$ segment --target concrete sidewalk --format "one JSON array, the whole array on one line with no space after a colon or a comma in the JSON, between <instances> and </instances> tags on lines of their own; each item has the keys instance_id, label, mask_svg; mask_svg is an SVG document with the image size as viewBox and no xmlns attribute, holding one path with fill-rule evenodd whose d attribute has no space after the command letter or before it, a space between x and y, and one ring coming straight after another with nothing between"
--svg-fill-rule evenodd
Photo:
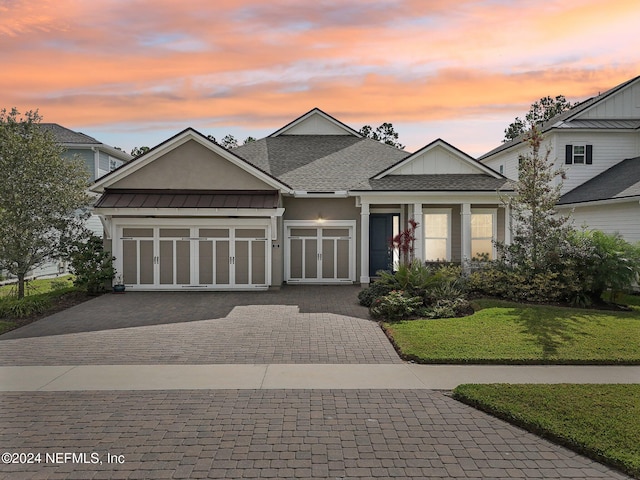
<instances>
[{"instance_id":1,"label":"concrete sidewalk","mask_svg":"<svg viewBox=\"0 0 640 480\"><path fill-rule=\"evenodd\" d=\"M94 365L62 366L24 366L0 367L0 391L11 392L40 391L103 391L235 389L422 389L449 390L462 383L640 383L640 366L503 366L388 364L369 365L359 364L263 364L229 365L217 364L213 365Z\"/></svg>"}]
</instances>

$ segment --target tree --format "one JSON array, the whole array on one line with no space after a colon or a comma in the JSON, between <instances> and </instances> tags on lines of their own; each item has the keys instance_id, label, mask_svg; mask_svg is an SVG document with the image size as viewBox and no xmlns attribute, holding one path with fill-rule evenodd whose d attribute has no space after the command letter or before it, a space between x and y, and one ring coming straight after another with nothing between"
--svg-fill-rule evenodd
<instances>
[{"instance_id":1,"label":"tree","mask_svg":"<svg viewBox=\"0 0 640 480\"><path fill-rule=\"evenodd\" d=\"M509 201L512 217L512 242L510 246L498 245L508 261L519 268L535 273L545 270L568 237L572 230L568 217L558 215L555 208L560 195L562 182L555 179L564 177L564 171L553 169L553 162L549 160L550 148L546 149L545 153L540 152L543 137L538 127L534 125L525 135L525 140L529 143L531 150L530 154L519 155L519 173L514 196Z\"/></svg>"},{"instance_id":2,"label":"tree","mask_svg":"<svg viewBox=\"0 0 640 480\"><path fill-rule=\"evenodd\" d=\"M146 146L142 146L140 147L134 147L131 151L130 155L133 157L137 157L142 155L146 153L150 150L150 147Z\"/></svg>"},{"instance_id":3,"label":"tree","mask_svg":"<svg viewBox=\"0 0 640 480\"><path fill-rule=\"evenodd\" d=\"M254 142L257 140L256 138L252 136L248 136L243 142L243 145L245 145L249 143Z\"/></svg>"},{"instance_id":4,"label":"tree","mask_svg":"<svg viewBox=\"0 0 640 480\"><path fill-rule=\"evenodd\" d=\"M540 99L532 104L528 112L523 120L518 117L514 120L504 132L505 136L502 142L508 142L518 137L526 132L534 126L537 126L566 111L574 107L578 103L572 104L562 95L559 95L554 98L547 96Z\"/></svg>"},{"instance_id":5,"label":"tree","mask_svg":"<svg viewBox=\"0 0 640 480\"><path fill-rule=\"evenodd\" d=\"M385 122L379 126L375 130L369 125L364 125L358 132L364 137L372 139L399 149L403 149L405 146L398 142L399 134L394 129L393 124Z\"/></svg>"},{"instance_id":6,"label":"tree","mask_svg":"<svg viewBox=\"0 0 640 480\"><path fill-rule=\"evenodd\" d=\"M89 205L90 199L86 192L90 175L81 159L65 159L62 155L64 150L54 139L51 132L39 126L41 118L37 111L28 111L21 117L19 112L14 108L9 112L5 109L0 110L0 200L0 268L18 277L18 298L24 297L24 281L28 272L53 258L59 257L66 241L74 236L74 231L81 226L82 220L78 212Z\"/></svg>"}]
</instances>

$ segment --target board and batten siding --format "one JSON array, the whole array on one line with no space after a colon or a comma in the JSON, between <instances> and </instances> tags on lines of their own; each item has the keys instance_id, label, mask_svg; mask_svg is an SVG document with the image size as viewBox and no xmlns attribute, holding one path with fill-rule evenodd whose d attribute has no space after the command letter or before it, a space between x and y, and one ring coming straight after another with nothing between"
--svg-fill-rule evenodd
<instances>
[{"instance_id":1,"label":"board and batten siding","mask_svg":"<svg viewBox=\"0 0 640 480\"><path fill-rule=\"evenodd\" d=\"M578 207L574 208L571 217L576 227L580 227L584 226L590 229L599 230L610 234L618 232L630 243L640 242L640 203L637 200L623 203ZM561 212L565 213L566 209L562 209ZM635 221L630 221L630 219L635 219Z\"/></svg>"},{"instance_id":2,"label":"board and batten siding","mask_svg":"<svg viewBox=\"0 0 640 480\"><path fill-rule=\"evenodd\" d=\"M88 171L90 176L91 181L96 179L95 162L95 157L94 152L89 149L66 149L63 155L66 158L71 159L75 157L83 160Z\"/></svg>"},{"instance_id":3,"label":"board and batten siding","mask_svg":"<svg viewBox=\"0 0 640 480\"><path fill-rule=\"evenodd\" d=\"M611 96L592 108L580 114L579 119L614 119L640 118L640 82L636 82L633 86L624 89Z\"/></svg>"}]
</instances>

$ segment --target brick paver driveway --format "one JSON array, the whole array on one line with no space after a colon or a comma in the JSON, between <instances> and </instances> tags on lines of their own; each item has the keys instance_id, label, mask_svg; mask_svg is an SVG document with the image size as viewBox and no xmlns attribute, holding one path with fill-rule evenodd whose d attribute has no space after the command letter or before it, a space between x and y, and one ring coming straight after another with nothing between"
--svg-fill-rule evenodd
<instances>
[{"instance_id":1,"label":"brick paver driveway","mask_svg":"<svg viewBox=\"0 0 640 480\"><path fill-rule=\"evenodd\" d=\"M7 334L0 336L0 365L165 364L207 364L338 363L342 364L397 363L401 361L376 323L370 320L366 309L357 304L358 287L344 286L294 286L268 292L171 292L127 293L123 295L105 295Z\"/></svg>"},{"instance_id":2,"label":"brick paver driveway","mask_svg":"<svg viewBox=\"0 0 640 480\"><path fill-rule=\"evenodd\" d=\"M298 478L343 480L358 478L484 479L540 478L549 479L624 479L628 477L453 400L446 393L427 390L198 390L14 392L0 394L0 453L32 453L40 463L0 464L0 479L101 479ZM356 287L284 287L280 292L207 294L180 293L107 295L0 337L0 366L14 365L133 364L214 363L394 363L401 362L378 327L356 303Z\"/></svg>"}]
</instances>

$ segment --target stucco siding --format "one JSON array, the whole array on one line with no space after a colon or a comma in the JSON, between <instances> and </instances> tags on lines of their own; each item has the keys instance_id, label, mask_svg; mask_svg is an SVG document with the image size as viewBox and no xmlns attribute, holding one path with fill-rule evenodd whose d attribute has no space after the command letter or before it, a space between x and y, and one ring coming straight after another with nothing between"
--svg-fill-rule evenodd
<instances>
[{"instance_id":1,"label":"stucco siding","mask_svg":"<svg viewBox=\"0 0 640 480\"><path fill-rule=\"evenodd\" d=\"M239 167L197 142L191 140L113 184L110 188L171 189L220 190L273 190L273 188L250 173Z\"/></svg>"},{"instance_id":2,"label":"stucco siding","mask_svg":"<svg viewBox=\"0 0 640 480\"><path fill-rule=\"evenodd\" d=\"M355 198L349 198L326 199L322 198L303 198L283 197L283 204L285 209L284 220L317 220L321 217L327 225L333 220L355 220L357 225L355 242L356 250L356 272L360 272L361 259L359 254L361 241L360 209L355 206Z\"/></svg>"}]
</instances>

